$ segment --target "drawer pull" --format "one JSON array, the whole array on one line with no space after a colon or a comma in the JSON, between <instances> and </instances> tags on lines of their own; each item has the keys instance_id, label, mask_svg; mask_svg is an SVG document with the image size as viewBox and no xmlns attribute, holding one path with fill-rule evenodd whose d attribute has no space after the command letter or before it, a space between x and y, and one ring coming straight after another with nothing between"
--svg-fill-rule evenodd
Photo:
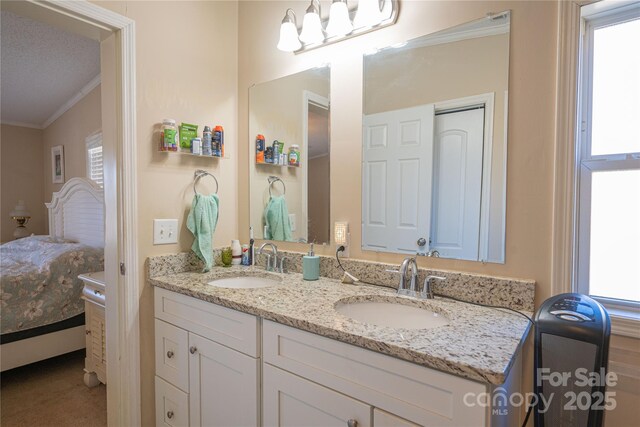
<instances>
[{"instance_id":1,"label":"drawer pull","mask_svg":"<svg viewBox=\"0 0 640 427\"><path fill-rule=\"evenodd\" d=\"M170 359L174 356L174 352L170 350L171 351L168 351L166 355L168 356L166 357Z\"/></svg>"},{"instance_id":2,"label":"drawer pull","mask_svg":"<svg viewBox=\"0 0 640 427\"><path fill-rule=\"evenodd\" d=\"M174 415L173 411L168 411L167 414L167 418L172 419Z\"/></svg>"},{"instance_id":3,"label":"drawer pull","mask_svg":"<svg viewBox=\"0 0 640 427\"><path fill-rule=\"evenodd\" d=\"M347 422L347 426L350 427L357 427L358 425L358 424L357 420L353 419L349 419Z\"/></svg>"},{"instance_id":4,"label":"drawer pull","mask_svg":"<svg viewBox=\"0 0 640 427\"><path fill-rule=\"evenodd\" d=\"M191 354L195 354L197 351L197 347L193 346L191 346L189 350Z\"/></svg>"}]
</instances>

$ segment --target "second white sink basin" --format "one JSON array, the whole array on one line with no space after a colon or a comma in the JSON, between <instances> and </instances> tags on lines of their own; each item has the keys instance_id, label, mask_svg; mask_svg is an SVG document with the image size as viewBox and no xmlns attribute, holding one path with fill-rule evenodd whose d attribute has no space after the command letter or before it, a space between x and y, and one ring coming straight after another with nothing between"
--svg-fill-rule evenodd
<instances>
[{"instance_id":1,"label":"second white sink basin","mask_svg":"<svg viewBox=\"0 0 640 427\"><path fill-rule=\"evenodd\" d=\"M428 329L443 326L449 324L449 319L439 313L418 307L391 302L359 301L354 302L338 303L335 308L337 312L355 320L365 323L392 328L415 329Z\"/></svg>"},{"instance_id":2,"label":"second white sink basin","mask_svg":"<svg viewBox=\"0 0 640 427\"><path fill-rule=\"evenodd\" d=\"M223 288L243 289L258 288L264 288L274 286L280 283L279 281L272 279L263 277L242 276L238 277L233 277L217 279L207 283L210 285Z\"/></svg>"}]
</instances>

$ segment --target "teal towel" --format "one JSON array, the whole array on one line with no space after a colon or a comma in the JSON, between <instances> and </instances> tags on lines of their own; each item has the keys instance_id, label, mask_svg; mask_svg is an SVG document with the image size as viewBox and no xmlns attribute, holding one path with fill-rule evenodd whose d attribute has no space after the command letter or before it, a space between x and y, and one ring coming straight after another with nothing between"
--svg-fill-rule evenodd
<instances>
[{"instance_id":1,"label":"teal towel","mask_svg":"<svg viewBox=\"0 0 640 427\"><path fill-rule=\"evenodd\" d=\"M264 220L267 227L265 239L269 240L288 241L292 241L292 235L287 205L284 196L271 196L264 212Z\"/></svg>"},{"instance_id":2,"label":"teal towel","mask_svg":"<svg viewBox=\"0 0 640 427\"><path fill-rule=\"evenodd\" d=\"M219 214L219 200L217 195L206 195L196 194L193 199L192 206L187 219L187 227L195 238L192 248L193 251L205 264L204 272L209 271L213 264L213 235L215 231Z\"/></svg>"}]
</instances>

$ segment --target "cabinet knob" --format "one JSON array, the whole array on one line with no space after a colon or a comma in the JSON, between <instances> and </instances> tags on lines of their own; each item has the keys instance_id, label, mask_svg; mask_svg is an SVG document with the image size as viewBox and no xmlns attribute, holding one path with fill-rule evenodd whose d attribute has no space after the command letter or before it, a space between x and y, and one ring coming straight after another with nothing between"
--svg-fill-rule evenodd
<instances>
[{"instance_id":1,"label":"cabinet knob","mask_svg":"<svg viewBox=\"0 0 640 427\"><path fill-rule=\"evenodd\" d=\"M85 333L86 335L90 335L91 334L91 330L86 330Z\"/></svg>"},{"instance_id":2,"label":"cabinet knob","mask_svg":"<svg viewBox=\"0 0 640 427\"><path fill-rule=\"evenodd\" d=\"M174 356L174 352L172 351L168 351L166 355L167 355L167 359L168 357L169 359L173 357Z\"/></svg>"},{"instance_id":3,"label":"cabinet knob","mask_svg":"<svg viewBox=\"0 0 640 427\"><path fill-rule=\"evenodd\" d=\"M94 294L98 296L102 295L101 294L101 292L97 290L94 290Z\"/></svg>"},{"instance_id":4,"label":"cabinet knob","mask_svg":"<svg viewBox=\"0 0 640 427\"><path fill-rule=\"evenodd\" d=\"M197 347L193 346L192 345L189 349L189 350L191 354L195 354L197 351Z\"/></svg>"},{"instance_id":5,"label":"cabinet knob","mask_svg":"<svg viewBox=\"0 0 640 427\"><path fill-rule=\"evenodd\" d=\"M173 411L168 411L167 414L167 418L172 419L174 415Z\"/></svg>"},{"instance_id":6,"label":"cabinet knob","mask_svg":"<svg viewBox=\"0 0 640 427\"><path fill-rule=\"evenodd\" d=\"M357 427L358 425L358 424L357 420L353 419L349 419L347 422L347 426L350 427Z\"/></svg>"}]
</instances>

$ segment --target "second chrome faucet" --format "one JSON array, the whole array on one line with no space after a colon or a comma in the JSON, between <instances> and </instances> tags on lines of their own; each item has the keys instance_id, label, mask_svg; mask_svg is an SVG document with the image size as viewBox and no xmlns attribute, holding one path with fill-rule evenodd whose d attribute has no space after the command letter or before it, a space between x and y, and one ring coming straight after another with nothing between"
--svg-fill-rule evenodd
<instances>
[{"instance_id":1,"label":"second chrome faucet","mask_svg":"<svg viewBox=\"0 0 640 427\"><path fill-rule=\"evenodd\" d=\"M412 257L409 257L404 259L398 270L385 270L388 272L399 274L398 294L424 299L433 299L434 295L431 285L431 280L446 280L446 278L441 276L429 275L426 277L421 290L418 290L418 268L416 258ZM410 272L410 276L406 275Z\"/></svg>"}]
</instances>

